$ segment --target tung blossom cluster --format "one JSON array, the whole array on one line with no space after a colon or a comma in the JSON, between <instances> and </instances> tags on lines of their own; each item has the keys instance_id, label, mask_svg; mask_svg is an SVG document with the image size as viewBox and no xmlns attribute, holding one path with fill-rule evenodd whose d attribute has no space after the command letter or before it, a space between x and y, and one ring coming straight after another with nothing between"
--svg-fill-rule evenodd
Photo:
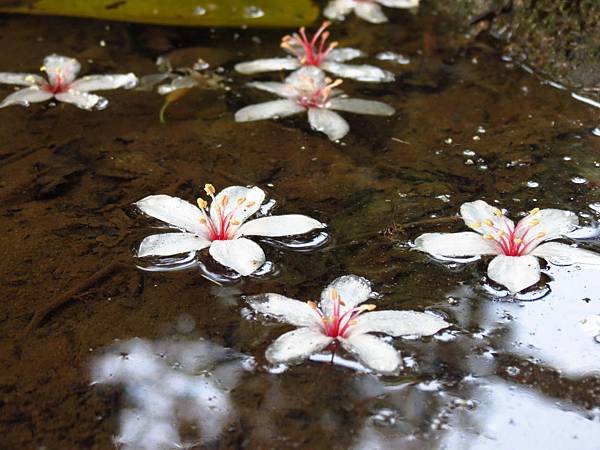
<instances>
[{"instance_id":1,"label":"tung blossom cluster","mask_svg":"<svg viewBox=\"0 0 600 450\"><path fill-rule=\"evenodd\" d=\"M541 272L538 259L555 260L572 264L600 264L600 254L557 242L548 242L562 237L575 229L578 225L578 217L573 213L565 210L536 208L516 224L504 215L502 211L481 200L461 205L460 212L465 224L475 232L445 233L427 233L420 236L415 240L415 248L434 256L451 257L461 257L485 255L495 255L488 267L487 274L490 279L508 288L513 294L532 286L539 281Z\"/></svg>"},{"instance_id":2,"label":"tung blossom cluster","mask_svg":"<svg viewBox=\"0 0 600 450\"><path fill-rule=\"evenodd\" d=\"M108 90L120 88L133 88L138 81L133 73L108 75L90 75L75 79L81 67L79 62L75 59L54 54L48 56L44 59L41 71L46 74L47 80L38 74L0 72L0 83L13 85L26 86L7 97L0 103L0 108L12 105L20 105L27 106L32 103L44 102L53 98L61 102L69 103L86 110L103 109L108 105L108 99L89 92L101 90Z\"/></svg>"}]
</instances>

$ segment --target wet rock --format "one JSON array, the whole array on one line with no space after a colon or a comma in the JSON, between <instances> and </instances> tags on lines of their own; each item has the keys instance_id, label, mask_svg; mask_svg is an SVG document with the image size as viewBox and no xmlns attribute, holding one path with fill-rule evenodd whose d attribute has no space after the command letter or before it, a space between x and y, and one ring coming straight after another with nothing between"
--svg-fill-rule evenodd
<instances>
[{"instance_id":1,"label":"wet rock","mask_svg":"<svg viewBox=\"0 0 600 450\"><path fill-rule=\"evenodd\" d=\"M462 30L468 30L475 34L480 31L487 29L507 44L506 49L513 58L522 63L531 66L543 76L593 97L600 99L600 3L595 0L583 0L575 2L567 2L557 0L433 0L435 8L452 18Z\"/></svg>"}]
</instances>

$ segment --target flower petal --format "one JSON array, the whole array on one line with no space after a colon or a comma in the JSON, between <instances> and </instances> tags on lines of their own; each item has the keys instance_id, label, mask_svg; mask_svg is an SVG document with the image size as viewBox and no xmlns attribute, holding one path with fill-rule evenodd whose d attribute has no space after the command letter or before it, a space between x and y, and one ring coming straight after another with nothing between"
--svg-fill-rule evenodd
<instances>
[{"instance_id":1,"label":"flower petal","mask_svg":"<svg viewBox=\"0 0 600 450\"><path fill-rule=\"evenodd\" d=\"M326 61L343 62L362 57L366 56L366 53L358 49L347 47L343 48L334 48L328 53L324 59Z\"/></svg>"},{"instance_id":2,"label":"flower petal","mask_svg":"<svg viewBox=\"0 0 600 450\"><path fill-rule=\"evenodd\" d=\"M508 288L513 295L537 283L540 278L540 268L539 263L536 257L530 255L522 256L507 256L501 255L494 258L489 264L487 273L490 279Z\"/></svg>"},{"instance_id":3,"label":"flower petal","mask_svg":"<svg viewBox=\"0 0 600 450\"><path fill-rule=\"evenodd\" d=\"M326 225L308 216L296 214L289 215L267 216L252 220L242 225L238 230L236 236L259 236L278 237L299 235L304 234L316 229L321 229L326 227Z\"/></svg>"},{"instance_id":4,"label":"flower petal","mask_svg":"<svg viewBox=\"0 0 600 450\"><path fill-rule=\"evenodd\" d=\"M504 216L499 209L490 205L481 199L476 201L464 203L460 209L460 213L466 225L482 235L490 234L495 236L498 230L509 233L514 227L513 221Z\"/></svg>"},{"instance_id":5,"label":"flower petal","mask_svg":"<svg viewBox=\"0 0 600 450\"><path fill-rule=\"evenodd\" d=\"M536 248L529 254L540 257L550 261L562 264L589 264L596 265L600 264L600 254L595 252L575 247L565 244L557 242L549 242L541 245Z\"/></svg>"},{"instance_id":6,"label":"flower petal","mask_svg":"<svg viewBox=\"0 0 600 450\"><path fill-rule=\"evenodd\" d=\"M219 263L234 270L243 276L247 276L253 273L263 265L266 259L264 252L258 244L246 238L239 238L231 240L221 240L213 241L209 249L210 255Z\"/></svg>"},{"instance_id":7,"label":"flower petal","mask_svg":"<svg viewBox=\"0 0 600 450\"><path fill-rule=\"evenodd\" d=\"M260 120L274 118L281 118L302 112L306 109L299 105L294 101L285 99L287 100L276 100L248 106L238 110L235 114L235 122L243 122Z\"/></svg>"},{"instance_id":8,"label":"flower petal","mask_svg":"<svg viewBox=\"0 0 600 450\"><path fill-rule=\"evenodd\" d=\"M380 311L368 312L360 315L356 320L356 324L351 326L349 330L349 337L358 334L363 334L372 332L383 333L394 337L410 335L421 336L430 336L451 325L448 322L434 315L426 313L414 311L389 311Z\"/></svg>"},{"instance_id":9,"label":"flower petal","mask_svg":"<svg viewBox=\"0 0 600 450\"><path fill-rule=\"evenodd\" d=\"M149 91L153 89L155 85L173 76L169 73L159 73L157 74L153 74L147 75L140 77L137 85L135 90L144 91Z\"/></svg>"},{"instance_id":10,"label":"flower petal","mask_svg":"<svg viewBox=\"0 0 600 450\"><path fill-rule=\"evenodd\" d=\"M137 257L154 256L166 256L189 252L204 249L210 245L210 241L202 237L189 233L165 233L147 236L141 243L138 250Z\"/></svg>"},{"instance_id":11,"label":"flower petal","mask_svg":"<svg viewBox=\"0 0 600 450\"><path fill-rule=\"evenodd\" d=\"M326 316L331 316L333 311L332 293L335 289L344 303L342 310L348 310L353 308L367 300L372 292L372 287L370 281L362 277L354 275L345 275L333 280L322 292L320 300L320 307Z\"/></svg>"},{"instance_id":12,"label":"flower petal","mask_svg":"<svg viewBox=\"0 0 600 450\"><path fill-rule=\"evenodd\" d=\"M355 7L355 14L359 17L371 23L377 24L389 21L378 4L369 2L358 2Z\"/></svg>"},{"instance_id":13,"label":"flower petal","mask_svg":"<svg viewBox=\"0 0 600 450\"><path fill-rule=\"evenodd\" d=\"M518 230L529 230L528 235L532 237L540 233L539 242L558 238L576 229L578 225L578 218L576 214L570 211L555 209L541 209L523 218L517 225Z\"/></svg>"},{"instance_id":14,"label":"flower petal","mask_svg":"<svg viewBox=\"0 0 600 450\"><path fill-rule=\"evenodd\" d=\"M426 233L415 239L415 249L429 254L434 256L455 257L462 257L484 255L496 255L501 253L493 241L488 241L478 234L473 232L460 232L458 233Z\"/></svg>"},{"instance_id":15,"label":"flower petal","mask_svg":"<svg viewBox=\"0 0 600 450\"><path fill-rule=\"evenodd\" d=\"M320 66L322 69L342 78L348 78L366 82L392 82L395 78L393 73L371 65L358 65L348 64L330 61L323 61Z\"/></svg>"},{"instance_id":16,"label":"flower petal","mask_svg":"<svg viewBox=\"0 0 600 450\"><path fill-rule=\"evenodd\" d=\"M291 98L296 96L297 94L295 90L290 84L278 82L251 82L246 84L249 87L251 87L272 93L281 97Z\"/></svg>"},{"instance_id":17,"label":"flower petal","mask_svg":"<svg viewBox=\"0 0 600 450\"><path fill-rule=\"evenodd\" d=\"M277 320L297 326L305 326L320 329L322 325L320 318L314 309L310 307L308 303L286 297L278 294L269 293L257 295L247 297L246 299L252 309L260 313L276 318Z\"/></svg>"},{"instance_id":18,"label":"flower petal","mask_svg":"<svg viewBox=\"0 0 600 450\"><path fill-rule=\"evenodd\" d=\"M230 216L230 220L236 221L242 224L246 219L254 214L258 211L264 200L265 196L265 192L261 189L257 187L248 188L243 186L229 186L218 193L212 202L210 208L210 215L214 224L220 225L221 217ZM231 230L232 234L235 228L233 226Z\"/></svg>"},{"instance_id":19,"label":"flower petal","mask_svg":"<svg viewBox=\"0 0 600 450\"><path fill-rule=\"evenodd\" d=\"M310 108L308 111L308 117L310 125L314 130L325 133L331 141L335 141L341 139L348 133L350 128L347 122L338 114L327 109L315 108Z\"/></svg>"},{"instance_id":20,"label":"flower petal","mask_svg":"<svg viewBox=\"0 0 600 450\"><path fill-rule=\"evenodd\" d=\"M311 92L314 90L315 86L324 87L326 83L327 74L317 66L304 66L293 72L285 79L285 83L291 85L295 86L301 90L305 90Z\"/></svg>"},{"instance_id":21,"label":"flower petal","mask_svg":"<svg viewBox=\"0 0 600 450\"><path fill-rule=\"evenodd\" d=\"M311 355L324 349L331 343L333 339L312 328L304 327L286 333L281 336L268 347L265 354L268 361L273 364L285 363L292 364L300 363Z\"/></svg>"},{"instance_id":22,"label":"flower petal","mask_svg":"<svg viewBox=\"0 0 600 450\"><path fill-rule=\"evenodd\" d=\"M345 338L338 338L344 349L356 356L364 365L377 372L384 373L394 373L400 368L402 363L399 354L394 347L388 344L379 338L368 334L358 334Z\"/></svg>"},{"instance_id":23,"label":"flower petal","mask_svg":"<svg viewBox=\"0 0 600 450\"><path fill-rule=\"evenodd\" d=\"M53 94L41 89L37 86L32 86L32 87L20 89L6 97L0 104L0 109L11 105L15 105L29 106L30 103L36 103L48 100L52 98Z\"/></svg>"},{"instance_id":24,"label":"flower petal","mask_svg":"<svg viewBox=\"0 0 600 450\"><path fill-rule=\"evenodd\" d=\"M103 97L93 94L85 92L81 92L74 90L70 90L63 93L59 93L54 96L59 101L72 104L84 110L91 110L94 108L103 109L107 105L108 101Z\"/></svg>"},{"instance_id":25,"label":"flower petal","mask_svg":"<svg viewBox=\"0 0 600 450\"><path fill-rule=\"evenodd\" d=\"M55 54L53 54L44 58L42 70L46 72L51 85L63 84L69 84L74 81L81 67L79 62L76 59Z\"/></svg>"},{"instance_id":26,"label":"flower petal","mask_svg":"<svg viewBox=\"0 0 600 450\"><path fill-rule=\"evenodd\" d=\"M419 6L420 0L376 0L381 4L387 7L398 8L415 8Z\"/></svg>"},{"instance_id":27,"label":"flower petal","mask_svg":"<svg viewBox=\"0 0 600 450\"><path fill-rule=\"evenodd\" d=\"M331 0L328 4L324 10L323 15L328 18L334 20L344 20L346 15L348 15L354 8L354 4L353 0Z\"/></svg>"},{"instance_id":28,"label":"flower petal","mask_svg":"<svg viewBox=\"0 0 600 450\"><path fill-rule=\"evenodd\" d=\"M184 89L190 89L195 87L199 85L199 81L195 79L190 76L176 76L170 83L161 85L158 87L157 92L161 95L166 95L174 91Z\"/></svg>"},{"instance_id":29,"label":"flower petal","mask_svg":"<svg viewBox=\"0 0 600 450\"><path fill-rule=\"evenodd\" d=\"M135 86L138 80L136 76L132 73L126 74L100 75L89 75L76 80L69 86L74 90L85 92L101 90L108 90L120 88L122 87L127 89L132 88Z\"/></svg>"},{"instance_id":30,"label":"flower petal","mask_svg":"<svg viewBox=\"0 0 600 450\"><path fill-rule=\"evenodd\" d=\"M160 220L166 223L204 238L208 240L208 233L206 229L200 222L202 215L201 211L195 206L190 203L179 198L166 195L151 195L135 203L135 204L143 213Z\"/></svg>"},{"instance_id":31,"label":"flower petal","mask_svg":"<svg viewBox=\"0 0 600 450\"><path fill-rule=\"evenodd\" d=\"M0 73L0 83L6 84L17 85L29 86L34 85L43 85L46 81L38 75L34 74L22 73Z\"/></svg>"},{"instance_id":32,"label":"flower petal","mask_svg":"<svg viewBox=\"0 0 600 450\"><path fill-rule=\"evenodd\" d=\"M355 113L368 115L389 116L393 115L395 113L395 109L383 102L359 99L347 98L332 98L329 103L329 107L332 109L346 111Z\"/></svg>"},{"instance_id":33,"label":"flower petal","mask_svg":"<svg viewBox=\"0 0 600 450\"><path fill-rule=\"evenodd\" d=\"M294 70L300 67L300 64L297 58L285 57L287 58L276 58L260 59L252 61L239 63L234 67L237 72L244 74L250 74L273 71L286 70Z\"/></svg>"}]
</instances>

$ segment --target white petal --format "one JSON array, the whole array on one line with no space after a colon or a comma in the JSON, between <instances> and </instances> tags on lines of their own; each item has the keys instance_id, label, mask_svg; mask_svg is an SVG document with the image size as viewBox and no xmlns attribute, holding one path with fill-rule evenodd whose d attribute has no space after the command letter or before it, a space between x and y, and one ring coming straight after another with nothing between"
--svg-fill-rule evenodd
<instances>
[{"instance_id":1,"label":"white petal","mask_svg":"<svg viewBox=\"0 0 600 450\"><path fill-rule=\"evenodd\" d=\"M75 90L83 92L102 90L109 90L123 87L128 89L134 87L137 82L137 78L132 72L127 74L101 75L91 75L80 78L73 82L70 87Z\"/></svg>"},{"instance_id":2,"label":"white petal","mask_svg":"<svg viewBox=\"0 0 600 450\"><path fill-rule=\"evenodd\" d=\"M415 311L387 311L380 311L368 312L360 315L356 320L356 324L351 326L349 330L349 335L362 334L373 332L382 333L395 337L411 335L418 336L430 336L451 325L449 323L434 315Z\"/></svg>"},{"instance_id":3,"label":"white petal","mask_svg":"<svg viewBox=\"0 0 600 450\"><path fill-rule=\"evenodd\" d=\"M493 241L488 241L478 234L473 232L460 232L458 233L426 233L415 239L415 249L422 251L434 256L457 257L462 257L482 255L495 255L501 253Z\"/></svg>"},{"instance_id":4,"label":"white petal","mask_svg":"<svg viewBox=\"0 0 600 450\"><path fill-rule=\"evenodd\" d=\"M38 75L34 74L20 73L0 73L0 83L6 84L17 85L29 86L34 85L43 85L46 81Z\"/></svg>"},{"instance_id":5,"label":"white petal","mask_svg":"<svg viewBox=\"0 0 600 450\"><path fill-rule=\"evenodd\" d=\"M384 373L392 373L397 371L401 366L401 359L396 349L379 338L368 334L358 334L345 338L340 338L339 340L344 349L353 354L366 366L377 372Z\"/></svg>"},{"instance_id":6,"label":"white petal","mask_svg":"<svg viewBox=\"0 0 600 450\"><path fill-rule=\"evenodd\" d=\"M52 98L53 94L41 89L37 86L32 86L32 87L20 89L6 97L0 104L0 108L12 105L18 105L27 106L31 103L43 102Z\"/></svg>"},{"instance_id":7,"label":"white petal","mask_svg":"<svg viewBox=\"0 0 600 450\"><path fill-rule=\"evenodd\" d=\"M327 76L323 70L315 66L304 66L293 72L285 79L285 83L307 91L313 91L315 86L321 87L325 85L325 81Z\"/></svg>"},{"instance_id":8,"label":"white petal","mask_svg":"<svg viewBox=\"0 0 600 450\"><path fill-rule=\"evenodd\" d=\"M135 90L144 91L148 91L153 89L155 85L171 77L171 73L159 73L157 74L152 74L140 77L137 85Z\"/></svg>"},{"instance_id":9,"label":"white petal","mask_svg":"<svg viewBox=\"0 0 600 450\"><path fill-rule=\"evenodd\" d=\"M281 336L266 349L266 359L273 364L285 363L292 364L301 362L313 354L318 352L324 349L331 343L333 339L316 330L309 328L301 328L286 333Z\"/></svg>"},{"instance_id":10,"label":"white petal","mask_svg":"<svg viewBox=\"0 0 600 450\"><path fill-rule=\"evenodd\" d=\"M387 7L398 8L415 8L419 6L419 1L421 0L377 0L379 3Z\"/></svg>"},{"instance_id":11,"label":"white petal","mask_svg":"<svg viewBox=\"0 0 600 450\"><path fill-rule=\"evenodd\" d=\"M541 245L534 249L531 254L559 264L589 264L596 265L600 264L600 254L595 252L571 246L566 244L555 242L549 242Z\"/></svg>"},{"instance_id":12,"label":"white petal","mask_svg":"<svg viewBox=\"0 0 600 450\"><path fill-rule=\"evenodd\" d=\"M508 233L514 228L514 223L509 219L502 215L499 209L488 204L482 200L476 200L478 201L464 203L460 209L461 216L468 227L483 235L488 234L496 235L498 229ZM488 221L491 221L492 225L487 225Z\"/></svg>"},{"instance_id":13,"label":"white petal","mask_svg":"<svg viewBox=\"0 0 600 450\"><path fill-rule=\"evenodd\" d=\"M219 263L234 270L243 276L247 276L253 273L263 265L266 259L263 251L259 245L249 239L243 238L213 241L209 249L210 255Z\"/></svg>"},{"instance_id":14,"label":"white petal","mask_svg":"<svg viewBox=\"0 0 600 450\"><path fill-rule=\"evenodd\" d=\"M392 82L395 78L393 73L371 65L357 65L349 64L327 61L323 61L320 66L322 69L342 78L348 78L366 82Z\"/></svg>"},{"instance_id":15,"label":"white petal","mask_svg":"<svg viewBox=\"0 0 600 450\"><path fill-rule=\"evenodd\" d=\"M257 295L247 297L246 300L253 309L258 312L275 318L283 322L298 326L304 326L319 329L323 325L316 311L310 307L308 303L292 299L278 294L269 293Z\"/></svg>"},{"instance_id":16,"label":"white petal","mask_svg":"<svg viewBox=\"0 0 600 450\"><path fill-rule=\"evenodd\" d=\"M200 223L200 219L203 217L201 211L195 206L188 202L176 197L172 197L168 195L153 195L144 198L135 204L141 211L150 216L174 226L205 238L208 238L208 233L205 227Z\"/></svg>"},{"instance_id":17,"label":"white petal","mask_svg":"<svg viewBox=\"0 0 600 450\"><path fill-rule=\"evenodd\" d=\"M346 111L355 113L368 115L389 116L393 115L395 112L394 108L382 102L376 101L358 99L348 98L332 98L329 103L329 107L332 109Z\"/></svg>"},{"instance_id":18,"label":"white petal","mask_svg":"<svg viewBox=\"0 0 600 450\"><path fill-rule=\"evenodd\" d=\"M349 131L349 125L340 115L327 109L315 108L310 108L308 111L308 117L310 125L314 130L325 133L331 141L342 139Z\"/></svg>"},{"instance_id":19,"label":"white petal","mask_svg":"<svg viewBox=\"0 0 600 450\"><path fill-rule=\"evenodd\" d=\"M346 15L347 15L353 10L354 6L354 2L350 0L331 0L323 11L324 16L330 19L335 20L344 20Z\"/></svg>"},{"instance_id":20,"label":"white petal","mask_svg":"<svg viewBox=\"0 0 600 450\"><path fill-rule=\"evenodd\" d=\"M137 257L154 256L166 256L204 249L210 245L210 241L202 237L189 233L165 233L161 234L151 235L145 238L141 243L138 250Z\"/></svg>"},{"instance_id":21,"label":"white petal","mask_svg":"<svg viewBox=\"0 0 600 450\"><path fill-rule=\"evenodd\" d=\"M166 95L174 91L184 89L190 89L195 87L199 85L199 81L195 79L190 76L176 76L170 83L158 86L157 92L161 95Z\"/></svg>"},{"instance_id":22,"label":"white petal","mask_svg":"<svg viewBox=\"0 0 600 450\"><path fill-rule=\"evenodd\" d=\"M336 279L325 288L321 295L320 302L320 307L326 316L331 316L333 312L332 291L336 290L344 303L343 310L349 310L362 303L368 299L372 292L372 287L370 281L362 277L354 275L345 275Z\"/></svg>"},{"instance_id":23,"label":"white petal","mask_svg":"<svg viewBox=\"0 0 600 450\"><path fill-rule=\"evenodd\" d=\"M80 70L80 64L76 59L54 54L46 57L43 62L42 70L46 72L49 80L52 85L61 84L68 84L75 80L76 76Z\"/></svg>"},{"instance_id":24,"label":"white petal","mask_svg":"<svg viewBox=\"0 0 600 450\"><path fill-rule=\"evenodd\" d=\"M281 97L287 97L285 98L295 97L297 94L296 90L289 84L285 83L277 82L251 82L246 85L261 90L272 93Z\"/></svg>"},{"instance_id":25,"label":"white petal","mask_svg":"<svg viewBox=\"0 0 600 450\"><path fill-rule=\"evenodd\" d=\"M70 90L64 93L59 93L54 96L59 101L72 104L82 109L87 110L91 110L96 107L102 107L107 104L107 100L103 97L85 92L81 92L74 90Z\"/></svg>"},{"instance_id":26,"label":"white petal","mask_svg":"<svg viewBox=\"0 0 600 450\"><path fill-rule=\"evenodd\" d=\"M501 255L494 258L490 263L488 267L488 275L490 279L508 288L511 293L515 294L537 283L540 278L540 270L539 263L536 257L530 255L513 257Z\"/></svg>"},{"instance_id":27,"label":"white petal","mask_svg":"<svg viewBox=\"0 0 600 450\"><path fill-rule=\"evenodd\" d=\"M235 122L241 122L254 121L259 120L284 117L302 112L306 109L295 102L296 101L289 100L277 100L248 106L238 110L235 114Z\"/></svg>"},{"instance_id":28,"label":"white petal","mask_svg":"<svg viewBox=\"0 0 600 450\"><path fill-rule=\"evenodd\" d=\"M326 61L343 62L362 57L366 56L365 52L354 48L347 47L345 48L334 48L328 53L324 59Z\"/></svg>"},{"instance_id":29,"label":"white petal","mask_svg":"<svg viewBox=\"0 0 600 450\"><path fill-rule=\"evenodd\" d=\"M299 235L304 234L316 229L321 229L326 227L326 225L308 216L296 214L289 215L267 216L252 220L242 225L238 230L236 235L279 237Z\"/></svg>"},{"instance_id":30,"label":"white petal","mask_svg":"<svg viewBox=\"0 0 600 450\"><path fill-rule=\"evenodd\" d=\"M252 61L239 63L235 65L235 70L240 73L246 74L250 74L273 71L286 70L294 70L300 67L300 64L297 58L270 58L268 59L260 59Z\"/></svg>"},{"instance_id":31,"label":"white petal","mask_svg":"<svg viewBox=\"0 0 600 450\"><path fill-rule=\"evenodd\" d=\"M248 188L243 186L229 186L218 193L212 202L210 208L210 215L214 224L219 224L222 217L230 216L230 219L242 223L249 217L256 213L264 201L265 195L264 191L257 187Z\"/></svg>"},{"instance_id":32,"label":"white petal","mask_svg":"<svg viewBox=\"0 0 600 450\"><path fill-rule=\"evenodd\" d=\"M556 239L576 229L578 225L578 219L577 215L570 211L555 209L542 209L533 214L530 214L521 220L516 226L520 229L526 230L529 228L528 236L532 237L539 233L545 233L539 240L542 241ZM532 221L535 221L532 227Z\"/></svg>"},{"instance_id":33,"label":"white petal","mask_svg":"<svg viewBox=\"0 0 600 450\"><path fill-rule=\"evenodd\" d=\"M355 14L359 17L371 23L377 24L387 22L387 18L378 4L369 2L358 2L355 7Z\"/></svg>"}]
</instances>

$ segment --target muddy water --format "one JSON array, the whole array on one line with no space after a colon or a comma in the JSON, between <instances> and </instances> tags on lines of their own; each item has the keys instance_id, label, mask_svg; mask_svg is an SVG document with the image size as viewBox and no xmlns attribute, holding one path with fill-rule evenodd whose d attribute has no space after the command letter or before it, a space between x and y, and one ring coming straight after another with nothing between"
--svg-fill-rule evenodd
<instances>
[{"instance_id":1,"label":"muddy water","mask_svg":"<svg viewBox=\"0 0 600 450\"><path fill-rule=\"evenodd\" d=\"M379 63L397 74L397 82L385 86L344 82L347 93L388 102L399 111L392 119L347 115L353 131L339 145L309 130L304 117L235 125L232 114L240 107L270 98L242 87L246 78L231 72L235 62L276 54L282 30L199 31L50 18L4 17L0 18L0 70L33 71L44 56L55 51L79 58L90 72L132 71L140 75L154 72L155 56L172 52L175 65L190 65L201 56L230 77L231 91L195 91L169 109L166 125L157 121L162 99L153 92L108 91L109 109L91 114L66 105L0 109L0 244L2 249L0 323L2 449L111 449L119 439L128 448L171 448L176 441L194 448L514 449L526 447L600 449L600 345L580 321L600 312L599 271L587 268L549 266L535 301L502 299L486 283L483 261L461 266L435 263L407 246L421 232L461 230L461 224L445 218L456 214L462 202L480 198L497 201L514 214L538 206L570 209L581 214L581 246L599 249L595 224L599 216L600 139L591 132L598 124L598 111L505 61L491 41L466 42L445 33L435 18L398 12L393 25L371 26L354 21L333 28L335 39L370 52L394 51L408 57L410 64ZM145 272L137 269L132 249L156 225L131 208L132 201L159 192L194 200L206 181L222 188L235 183L263 186L282 212L303 212L330 224L331 242L318 252L293 253L267 248L267 254L275 273L221 288L209 282L195 269L171 272ZM263 356L267 345L288 328L250 317L239 295L274 291L305 300L314 299L331 279L348 272L368 277L382 295L381 308L432 310L446 316L455 326L433 338L396 341L406 366L398 377L379 377L366 372L341 353L331 365L326 355L287 370L269 367ZM72 289L75 297L27 331L31 317ZM122 378L102 378L117 366Z\"/></svg>"}]
</instances>

